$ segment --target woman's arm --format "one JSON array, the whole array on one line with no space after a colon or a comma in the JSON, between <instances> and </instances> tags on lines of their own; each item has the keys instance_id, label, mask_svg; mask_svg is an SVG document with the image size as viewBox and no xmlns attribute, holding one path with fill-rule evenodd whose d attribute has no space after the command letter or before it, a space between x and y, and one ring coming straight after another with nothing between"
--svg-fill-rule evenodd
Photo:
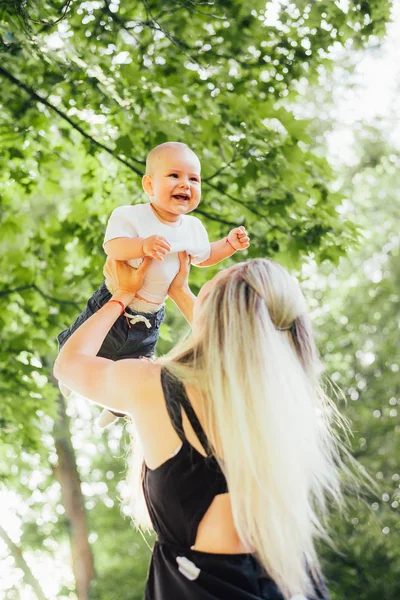
<instances>
[{"instance_id":1,"label":"woman's arm","mask_svg":"<svg viewBox=\"0 0 400 600\"><path fill-rule=\"evenodd\" d=\"M169 296L177 306L180 310L189 324L192 325L193 315L193 309L196 297L192 292L188 285L187 287L175 290L174 292L169 292Z\"/></svg>"},{"instance_id":2,"label":"woman's arm","mask_svg":"<svg viewBox=\"0 0 400 600\"><path fill-rule=\"evenodd\" d=\"M171 283L168 291L168 295L179 308L189 324L192 325L193 315L193 309L196 297L191 291L189 285L188 280L191 262L191 256L185 251L183 251L178 253L180 264L180 268L177 274Z\"/></svg>"},{"instance_id":3,"label":"woman's arm","mask_svg":"<svg viewBox=\"0 0 400 600\"><path fill-rule=\"evenodd\" d=\"M122 307L116 302L107 302L75 331L62 347L55 363L53 373L55 378L77 393L109 409L131 414L136 402L140 401L145 391L145 384L152 372L153 364L139 359L126 359L115 362L97 355L103 341L111 327L121 313ZM116 291L111 299L120 301L125 308L130 303L142 285L145 273L152 259L146 257L138 269L132 269L124 263L107 258L103 275L108 278Z\"/></svg>"}]
</instances>

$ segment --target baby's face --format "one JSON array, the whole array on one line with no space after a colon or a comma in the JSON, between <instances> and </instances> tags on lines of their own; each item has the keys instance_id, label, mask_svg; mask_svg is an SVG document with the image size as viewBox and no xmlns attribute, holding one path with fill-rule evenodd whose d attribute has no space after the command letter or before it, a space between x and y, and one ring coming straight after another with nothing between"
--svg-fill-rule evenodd
<instances>
[{"instance_id":1,"label":"baby's face","mask_svg":"<svg viewBox=\"0 0 400 600\"><path fill-rule=\"evenodd\" d=\"M167 149L156 158L151 177L150 195L146 189L152 203L156 204L159 208L175 215L184 214L191 212L198 206L201 196L201 178L200 174L201 170L200 162L194 153L185 149Z\"/></svg>"}]
</instances>

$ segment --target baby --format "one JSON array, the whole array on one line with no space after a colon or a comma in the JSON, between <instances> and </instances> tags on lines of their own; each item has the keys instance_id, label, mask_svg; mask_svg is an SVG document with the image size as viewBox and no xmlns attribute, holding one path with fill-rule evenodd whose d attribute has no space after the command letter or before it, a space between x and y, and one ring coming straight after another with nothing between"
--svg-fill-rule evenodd
<instances>
[{"instance_id":1,"label":"baby","mask_svg":"<svg viewBox=\"0 0 400 600\"><path fill-rule=\"evenodd\" d=\"M146 172L142 180L143 189L150 199L150 203L120 206L113 211L107 225L103 246L106 253L112 259L125 261L133 268L139 268L144 256L155 258L147 271L141 288L133 300L111 328L97 355L114 361L127 358L153 358L160 328L165 316L165 302L170 284L180 269L178 252L185 251L190 255L192 264L203 267L214 265L233 254L237 250L245 250L249 245L249 239L243 226L231 230L226 238L210 244L207 232L199 218L187 215L198 207L201 196L200 161L194 152L185 144L177 142L168 142L155 147L149 154L146 161ZM58 335L59 352L65 342L79 326L110 299L113 293L109 282L105 279L89 300L85 308L72 325ZM123 414L104 410L98 423L104 427ZM59 389L67 399L72 392L60 382Z\"/></svg>"}]
</instances>

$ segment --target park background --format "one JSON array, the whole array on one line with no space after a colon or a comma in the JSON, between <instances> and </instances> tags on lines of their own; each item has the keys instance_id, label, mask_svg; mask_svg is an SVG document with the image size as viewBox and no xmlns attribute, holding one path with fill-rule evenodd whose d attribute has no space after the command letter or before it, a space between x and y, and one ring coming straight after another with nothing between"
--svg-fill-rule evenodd
<instances>
[{"instance_id":1,"label":"park background","mask_svg":"<svg viewBox=\"0 0 400 600\"><path fill-rule=\"evenodd\" d=\"M319 547L332 600L393 600L400 597L399 342L400 310L399 216L399 122L400 8L398 0L237 1L145 0L132 4L121 0L22 2L0 1L0 321L1 325L0 484L0 598L8 600L138 600L142 597L153 537L143 537L131 527L127 510L121 508L129 438L123 421L103 432L95 424L100 408L78 397L65 403L51 373L57 350L56 335L73 321L102 279L103 237L107 220L115 206L145 201L140 182L148 149L167 140L185 141L202 160L203 196L195 215L202 220L214 241L234 227L245 224L252 247L213 268L191 270L190 284L194 293L221 268L250 257L269 256L282 264L300 279L312 314L319 350L326 366L325 385L352 426L351 451L379 486L375 492L346 484L347 514L331 513L332 536L341 553ZM187 323L170 300L157 351L162 355L187 332Z\"/></svg>"}]
</instances>

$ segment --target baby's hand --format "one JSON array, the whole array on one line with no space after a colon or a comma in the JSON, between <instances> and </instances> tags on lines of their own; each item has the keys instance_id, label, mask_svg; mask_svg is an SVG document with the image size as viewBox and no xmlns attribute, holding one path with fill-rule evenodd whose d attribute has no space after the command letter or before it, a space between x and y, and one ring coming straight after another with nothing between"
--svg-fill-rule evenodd
<instances>
[{"instance_id":1,"label":"baby's hand","mask_svg":"<svg viewBox=\"0 0 400 600\"><path fill-rule=\"evenodd\" d=\"M143 252L145 256L149 256L156 259L160 261L164 261L164 257L171 250L171 246L167 239L162 236L153 235L148 237L143 240Z\"/></svg>"},{"instance_id":2,"label":"baby's hand","mask_svg":"<svg viewBox=\"0 0 400 600\"><path fill-rule=\"evenodd\" d=\"M243 250L249 247L250 243L249 242L249 238L245 229L244 226L240 226L231 230L228 235L228 239L231 245L237 250Z\"/></svg>"}]
</instances>

